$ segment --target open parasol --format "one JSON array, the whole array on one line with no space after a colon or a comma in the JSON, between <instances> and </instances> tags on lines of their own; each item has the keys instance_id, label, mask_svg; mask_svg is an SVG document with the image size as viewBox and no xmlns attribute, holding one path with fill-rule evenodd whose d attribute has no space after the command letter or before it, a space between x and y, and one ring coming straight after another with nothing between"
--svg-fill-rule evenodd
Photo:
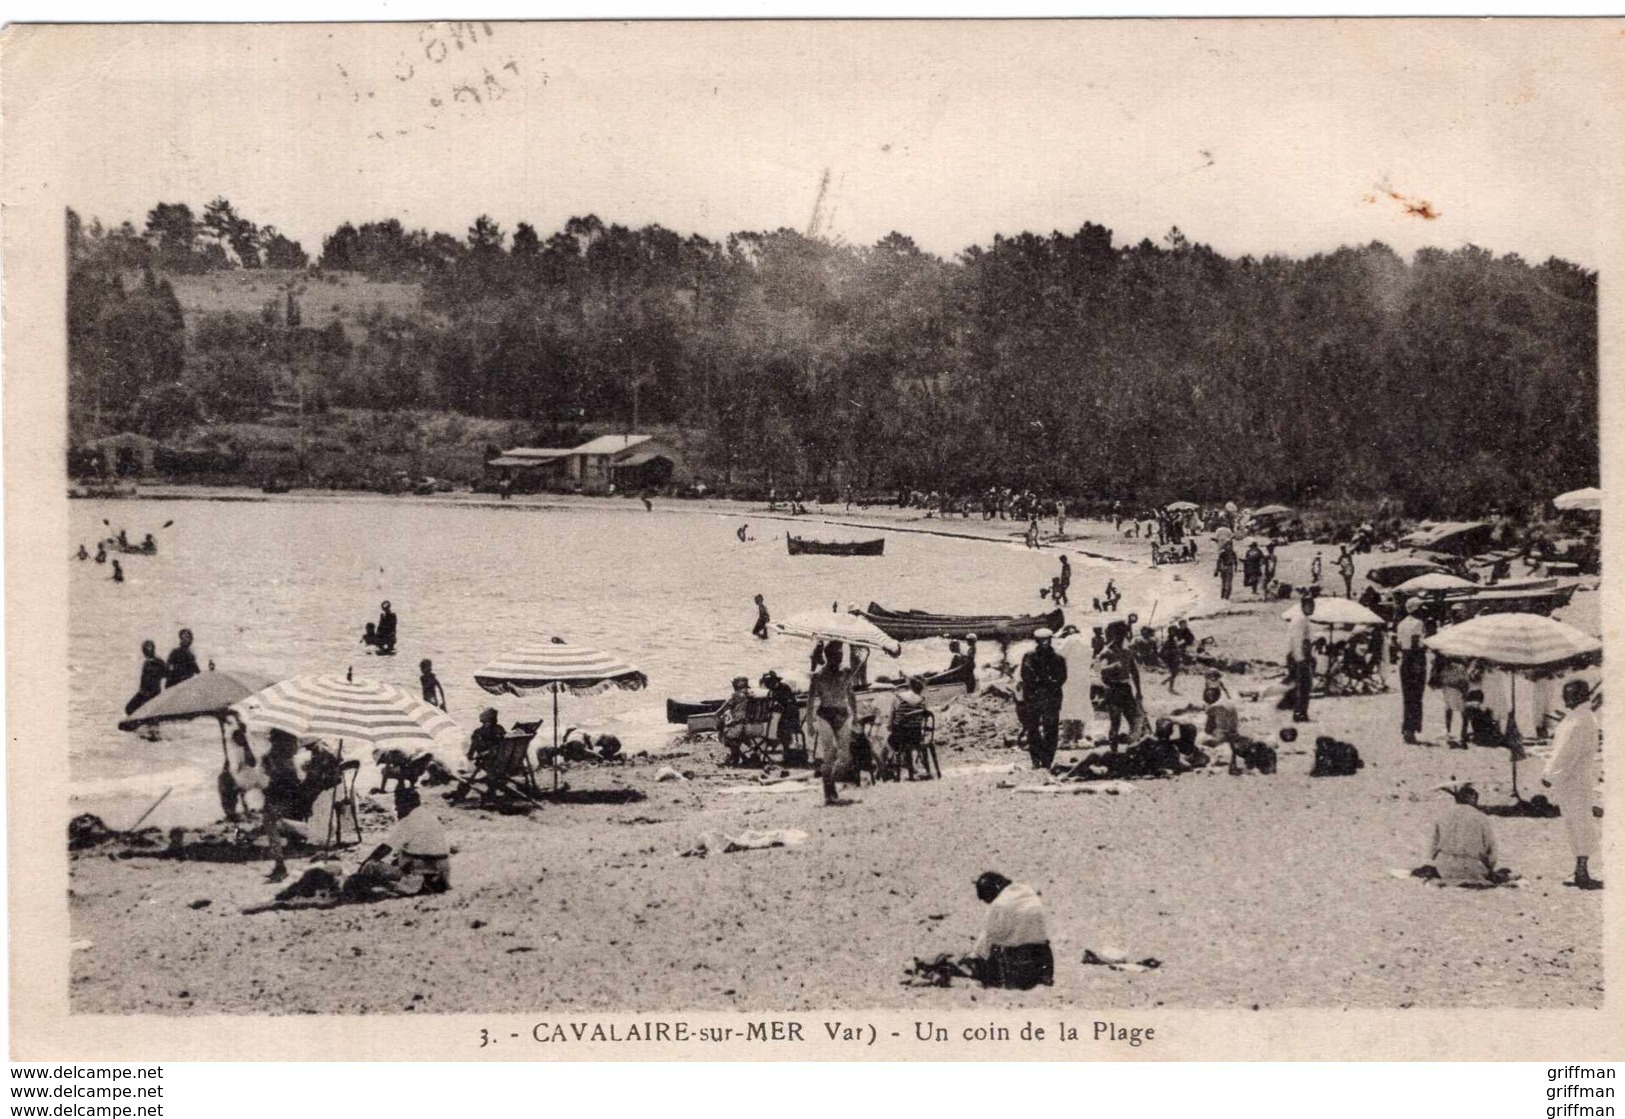
<instances>
[{"instance_id":1,"label":"open parasol","mask_svg":"<svg viewBox=\"0 0 1625 1119\"><path fill-rule=\"evenodd\" d=\"M1602 491L1595 487L1589 487L1562 494L1553 499L1553 504L1558 510L1568 510L1600 511L1602 503Z\"/></svg>"},{"instance_id":2,"label":"open parasol","mask_svg":"<svg viewBox=\"0 0 1625 1119\"><path fill-rule=\"evenodd\" d=\"M271 685L234 706L250 724L303 737L331 738L361 742L376 748L425 749L437 744L458 745L463 733L444 712L399 687L370 680L334 675L303 675Z\"/></svg>"},{"instance_id":3,"label":"open parasol","mask_svg":"<svg viewBox=\"0 0 1625 1119\"><path fill-rule=\"evenodd\" d=\"M1393 588L1396 593L1407 594L1476 588L1478 585L1469 580L1441 571L1434 571L1415 576Z\"/></svg>"},{"instance_id":4,"label":"open parasol","mask_svg":"<svg viewBox=\"0 0 1625 1119\"><path fill-rule=\"evenodd\" d=\"M198 674L154 696L118 724L119 730L130 731L164 722L189 720L205 716L223 719L228 710L241 701L273 684L273 678L257 673L226 669Z\"/></svg>"},{"instance_id":5,"label":"open parasol","mask_svg":"<svg viewBox=\"0 0 1625 1119\"><path fill-rule=\"evenodd\" d=\"M1271 517L1287 515L1292 512L1291 508L1277 504L1270 504L1251 511L1255 518L1262 517Z\"/></svg>"},{"instance_id":6,"label":"open parasol","mask_svg":"<svg viewBox=\"0 0 1625 1119\"><path fill-rule=\"evenodd\" d=\"M1574 627L1542 615L1518 613L1482 615L1442 629L1423 643L1445 657L1479 661L1517 673L1557 669L1591 663L1601 654L1602 641ZM1513 796L1520 799L1517 787L1517 763L1520 751L1516 747L1512 749ZM1513 687L1508 715L1508 728L1514 726L1516 691Z\"/></svg>"},{"instance_id":7,"label":"open parasol","mask_svg":"<svg viewBox=\"0 0 1625 1119\"><path fill-rule=\"evenodd\" d=\"M559 745L558 696L562 691L578 695L593 694L611 689L640 690L649 684L644 673L609 653L553 638L520 646L502 655L476 672L475 681L484 690L495 695L525 696L545 692L553 695L553 736L555 753ZM554 767L555 791L558 781L558 767Z\"/></svg>"},{"instance_id":8,"label":"open parasol","mask_svg":"<svg viewBox=\"0 0 1625 1119\"><path fill-rule=\"evenodd\" d=\"M850 613L825 612L814 610L797 614L787 620L772 623L772 628L783 635L818 641L837 641L850 646L860 646L880 650L895 658L901 654L901 644L862 616Z\"/></svg>"},{"instance_id":9,"label":"open parasol","mask_svg":"<svg viewBox=\"0 0 1625 1119\"><path fill-rule=\"evenodd\" d=\"M1356 627L1384 624L1382 618L1357 602L1346 598L1316 598L1314 611L1310 618L1310 622L1324 625ZM1280 616L1290 622L1300 616L1302 606L1295 604Z\"/></svg>"},{"instance_id":10,"label":"open parasol","mask_svg":"<svg viewBox=\"0 0 1625 1119\"><path fill-rule=\"evenodd\" d=\"M1175 512L1195 511L1199 510L1199 506L1193 502L1185 501L1175 501L1166 506L1166 511Z\"/></svg>"}]
</instances>

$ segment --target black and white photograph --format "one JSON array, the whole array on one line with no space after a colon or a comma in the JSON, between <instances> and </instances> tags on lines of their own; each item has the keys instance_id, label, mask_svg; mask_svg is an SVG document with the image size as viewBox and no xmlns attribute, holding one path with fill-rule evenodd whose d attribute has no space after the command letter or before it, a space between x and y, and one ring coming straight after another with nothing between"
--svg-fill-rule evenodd
<instances>
[{"instance_id":1,"label":"black and white photograph","mask_svg":"<svg viewBox=\"0 0 1625 1119\"><path fill-rule=\"evenodd\" d=\"M1603 577L1605 260L1616 228L1620 21L1011 21L14 26L4 33L8 225L48 230L7 261L8 663L11 742L13 979L27 998L110 1038L129 1017L202 1037L210 1020L497 1018L540 1057L563 1057L575 1022L662 1044L685 1012L840 1055L839 1016L871 1011L894 1059L1035 1021L1136 1056L1167 1013L1227 1012L1183 1053L1280 1028L1276 1013L1603 1012L1607 898ZM1427 1044L1441 1058L1519 1045L1458 1015ZM434 1043L464 1058L490 1040L461 1025ZM1374 1030L1332 1044L1387 1052ZM49 308L19 331L12 302Z\"/></svg>"}]
</instances>

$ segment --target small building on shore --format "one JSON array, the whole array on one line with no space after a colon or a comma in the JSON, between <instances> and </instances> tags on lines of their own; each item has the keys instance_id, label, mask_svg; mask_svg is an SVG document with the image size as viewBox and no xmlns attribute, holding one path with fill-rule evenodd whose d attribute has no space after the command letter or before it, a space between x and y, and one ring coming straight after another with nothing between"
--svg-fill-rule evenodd
<instances>
[{"instance_id":1,"label":"small building on shore","mask_svg":"<svg viewBox=\"0 0 1625 1119\"><path fill-rule=\"evenodd\" d=\"M571 474L582 493L629 493L662 489L674 483L686 482L689 477L684 455L662 439L651 435L626 434L601 436L573 449L570 453L572 459Z\"/></svg>"}]
</instances>

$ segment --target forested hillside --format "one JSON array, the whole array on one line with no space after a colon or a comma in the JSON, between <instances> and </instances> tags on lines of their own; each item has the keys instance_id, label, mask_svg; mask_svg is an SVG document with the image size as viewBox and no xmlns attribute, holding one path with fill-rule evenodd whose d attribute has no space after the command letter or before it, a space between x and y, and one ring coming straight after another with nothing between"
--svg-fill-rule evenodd
<instances>
[{"instance_id":1,"label":"forested hillside","mask_svg":"<svg viewBox=\"0 0 1625 1119\"><path fill-rule=\"evenodd\" d=\"M1533 500L1597 480L1597 275L1557 258L1536 264L1483 249L1423 250L1408 262L1379 243L1307 258L1227 258L1173 229L1160 241L1118 246L1107 228L1002 237L945 261L896 232L870 247L832 243L787 230L732 234L724 242L578 217L550 235L480 217L461 239L383 221L339 227L311 263L304 248L215 199L197 220L183 203L156 206L142 231L68 218L70 405L76 435L131 428L179 441L201 426L250 419L297 395L310 405L454 412L552 429L623 430L633 423L686 429L708 479L968 490L996 483L1064 494L1293 500L1391 496L1418 514ZM195 294L215 276L261 271L251 300Z\"/></svg>"}]
</instances>

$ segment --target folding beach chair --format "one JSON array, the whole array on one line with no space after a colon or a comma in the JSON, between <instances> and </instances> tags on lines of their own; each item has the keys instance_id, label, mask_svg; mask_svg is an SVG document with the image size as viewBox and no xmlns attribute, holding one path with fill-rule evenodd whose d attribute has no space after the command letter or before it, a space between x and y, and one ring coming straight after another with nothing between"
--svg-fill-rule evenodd
<instances>
[{"instance_id":1,"label":"folding beach chair","mask_svg":"<svg viewBox=\"0 0 1625 1119\"><path fill-rule=\"evenodd\" d=\"M331 849L345 844L343 833L347 822L354 835L354 842L360 843L362 838L358 814L356 788L357 777L360 767L359 758L341 761L338 767L339 783L332 790L331 804L327 816L324 839L324 847Z\"/></svg>"},{"instance_id":2,"label":"folding beach chair","mask_svg":"<svg viewBox=\"0 0 1625 1119\"><path fill-rule=\"evenodd\" d=\"M510 732L496 748L482 758L476 760L474 772L466 779L465 787L472 787L478 795L480 807L492 807L508 805L516 802L533 803L539 793L529 755L529 748L534 736L534 727L515 726L518 733Z\"/></svg>"},{"instance_id":3,"label":"folding beach chair","mask_svg":"<svg viewBox=\"0 0 1625 1119\"><path fill-rule=\"evenodd\" d=\"M931 777L933 770L939 779L942 775L934 743L935 715L930 709L922 705L895 708L889 731L888 743L913 777L916 756L926 776Z\"/></svg>"},{"instance_id":4,"label":"folding beach chair","mask_svg":"<svg viewBox=\"0 0 1625 1119\"><path fill-rule=\"evenodd\" d=\"M749 765L765 765L771 763L777 725L772 698L769 694L752 692L745 703L742 720L721 733L723 743L736 745L743 763Z\"/></svg>"}]
</instances>

